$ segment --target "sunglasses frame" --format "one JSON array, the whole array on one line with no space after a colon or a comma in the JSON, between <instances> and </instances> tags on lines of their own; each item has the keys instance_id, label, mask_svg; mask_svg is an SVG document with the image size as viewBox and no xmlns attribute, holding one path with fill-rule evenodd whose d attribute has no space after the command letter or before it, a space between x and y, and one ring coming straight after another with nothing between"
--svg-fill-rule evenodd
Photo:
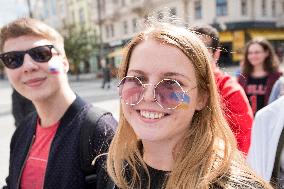
<instances>
[{"instance_id":1,"label":"sunglasses frame","mask_svg":"<svg viewBox=\"0 0 284 189\"><path fill-rule=\"evenodd\" d=\"M171 79L165 78L161 80L156 84L146 84L142 83L142 82L138 77L134 76L126 76L122 78L117 87L119 88L124 80L127 78L133 78L137 79L143 88L142 94L142 98L136 103L134 104L128 103L124 101L121 94L119 94L121 100L125 102L124 103L131 106L138 105L144 98L144 94L146 87L146 86L150 86L153 85L154 87L153 94L153 98L154 96L155 101L161 108L166 109L172 110L177 108L177 107L181 105L184 100L184 95L188 93L190 91L198 87L196 86L187 90L184 90L178 81L174 79ZM170 108L163 107L158 101L156 98L156 89L159 84L164 81L172 81L176 82L181 89L183 93L182 96L182 100L179 104L174 107Z\"/></svg>"},{"instance_id":2,"label":"sunglasses frame","mask_svg":"<svg viewBox=\"0 0 284 189\"><path fill-rule=\"evenodd\" d=\"M27 53L35 62L43 63L48 62L53 56L52 49L54 48L58 53L58 50L53 46L55 45L42 45L40 46L34 47L30 49L23 51L12 51L0 54L0 58L2 63L3 63L6 68L11 69L15 69L19 68L23 65L24 61L24 57ZM39 61L34 59L33 57L30 53L34 50L38 48L42 48L40 47L48 47L51 55L49 59L44 61ZM7 66L8 64L2 59L6 56L12 53L17 53L23 56L22 63L17 66L12 68L12 67Z\"/></svg>"}]
</instances>

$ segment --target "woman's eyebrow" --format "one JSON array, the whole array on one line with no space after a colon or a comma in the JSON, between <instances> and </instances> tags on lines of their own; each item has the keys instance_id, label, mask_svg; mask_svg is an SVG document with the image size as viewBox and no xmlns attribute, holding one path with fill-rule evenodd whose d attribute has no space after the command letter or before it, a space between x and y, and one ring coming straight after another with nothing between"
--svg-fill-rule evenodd
<instances>
[{"instance_id":1,"label":"woman's eyebrow","mask_svg":"<svg viewBox=\"0 0 284 189\"><path fill-rule=\"evenodd\" d=\"M138 74L145 75L145 72L144 72L140 70L139 70L132 69L127 72L129 73L137 73Z\"/></svg>"},{"instance_id":2,"label":"woman's eyebrow","mask_svg":"<svg viewBox=\"0 0 284 189\"><path fill-rule=\"evenodd\" d=\"M191 81L191 79L187 76L183 74L174 72L167 72L163 74L163 76L168 77L176 76L177 77L181 77L179 76L184 77L187 79Z\"/></svg>"}]
</instances>

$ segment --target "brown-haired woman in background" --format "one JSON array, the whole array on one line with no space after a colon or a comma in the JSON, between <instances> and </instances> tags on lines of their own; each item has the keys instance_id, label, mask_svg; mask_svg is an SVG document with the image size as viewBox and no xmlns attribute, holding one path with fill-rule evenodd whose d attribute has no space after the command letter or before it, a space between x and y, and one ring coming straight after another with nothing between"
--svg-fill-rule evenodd
<instances>
[{"instance_id":1,"label":"brown-haired woman in background","mask_svg":"<svg viewBox=\"0 0 284 189\"><path fill-rule=\"evenodd\" d=\"M220 104L213 73L210 64L210 56L205 46L195 34L183 28L167 24L157 23L135 36L125 50L124 59L121 65L119 75L121 81L119 85L119 91L121 99L121 105L119 126L109 150L107 164L108 173L115 184L114 188L131 189L135 188L152 189L175 189L220 188L272 188L254 174L245 164L242 156L237 149L234 136L225 120Z\"/></svg>"},{"instance_id":2,"label":"brown-haired woman in background","mask_svg":"<svg viewBox=\"0 0 284 189\"><path fill-rule=\"evenodd\" d=\"M270 43L266 40L262 38L258 38L250 41L246 44L242 74L238 77L238 81L244 89L250 102L252 109L254 113L260 109L268 104L269 97L274 83L282 74L279 70L279 62L273 48Z\"/></svg>"}]
</instances>

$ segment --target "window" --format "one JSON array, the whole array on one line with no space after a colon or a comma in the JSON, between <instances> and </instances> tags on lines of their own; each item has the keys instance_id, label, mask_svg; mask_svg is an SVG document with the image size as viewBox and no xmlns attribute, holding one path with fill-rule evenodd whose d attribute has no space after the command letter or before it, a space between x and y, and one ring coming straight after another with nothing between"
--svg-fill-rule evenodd
<instances>
[{"instance_id":1,"label":"window","mask_svg":"<svg viewBox=\"0 0 284 189\"><path fill-rule=\"evenodd\" d=\"M227 0L216 0L216 12L217 10L216 15L219 16L223 16L227 15Z\"/></svg>"},{"instance_id":2,"label":"window","mask_svg":"<svg viewBox=\"0 0 284 189\"><path fill-rule=\"evenodd\" d=\"M262 0L261 7L262 5L262 16L266 16L267 15L266 4L266 0Z\"/></svg>"},{"instance_id":3,"label":"window","mask_svg":"<svg viewBox=\"0 0 284 189\"><path fill-rule=\"evenodd\" d=\"M51 2L50 0L50 5L51 13L52 15L56 15L56 2L53 0Z\"/></svg>"},{"instance_id":4,"label":"window","mask_svg":"<svg viewBox=\"0 0 284 189\"><path fill-rule=\"evenodd\" d=\"M115 35L114 25L112 23L110 26L111 36L114 37Z\"/></svg>"},{"instance_id":5,"label":"window","mask_svg":"<svg viewBox=\"0 0 284 189\"><path fill-rule=\"evenodd\" d=\"M132 19L132 21L133 33L136 33L137 31L137 19L136 18Z\"/></svg>"},{"instance_id":6,"label":"window","mask_svg":"<svg viewBox=\"0 0 284 189\"><path fill-rule=\"evenodd\" d=\"M247 4L247 0L242 0L241 3L241 15L246 16L248 15L248 9Z\"/></svg>"},{"instance_id":7,"label":"window","mask_svg":"<svg viewBox=\"0 0 284 189\"><path fill-rule=\"evenodd\" d=\"M159 11L157 16L159 21L161 21L164 17L163 13L160 11Z\"/></svg>"},{"instance_id":8,"label":"window","mask_svg":"<svg viewBox=\"0 0 284 189\"><path fill-rule=\"evenodd\" d=\"M126 20L125 22L124 20L123 25L124 34L128 34L128 24Z\"/></svg>"},{"instance_id":9,"label":"window","mask_svg":"<svg viewBox=\"0 0 284 189\"><path fill-rule=\"evenodd\" d=\"M59 14L62 16L60 17L66 16L66 8L65 10L66 5L62 2L61 3L59 6Z\"/></svg>"},{"instance_id":10,"label":"window","mask_svg":"<svg viewBox=\"0 0 284 189\"><path fill-rule=\"evenodd\" d=\"M201 19L202 17L202 11L201 2L202 1L198 0L194 2L194 9L195 13L194 11L195 17L195 19Z\"/></svg>"},{"instance_id":11,"label":"window","mask_svg":"<svg viewBox=\"0 0 284 189\"><path fill-rule=\"evenodd\" d=\"M121 6L125 6L126 5L125 0L121 0Z\"/></svg>"},{"instance_id":12,"label":"window","mask_svg":"<svg viewBox=\"0 0 284 189\"><path fill-rule=\"evenodd\" d=\"M106 38L109 38L110 36L110 30L108 25L105 26L106 34Z\"/></svg>"},{"instance_id":13,"label":"window","mask_svg":"<svg viewBox=\"0 0 284 189\"><path fill-rule=\"evenodd\" d=\"M98 0L100 3L100 10L103 15L106 11L106 5L105 0Z\"/></svg>"},{"instance_id":14,"label":"window","mask_svg":"<svg viewBox=\"0 0 284 189\"><path fill-rule=\"evenodd\" d=\"M177 13L176 8L171 8L170 11L170 16L177 16Z\"/></svg>"},{"instance_id":15,"label":"window","mask_svg":"<svg viewBox=\"0 0 284 189\"><path fill-rule=\"evenodd\" d=\"M76 20L75 11L73 9L72 14L73 24L75 24Z\"/></svg>"},{"instance_id":16,"label":"window","mask_svg":"<svg viewBox=\"0 0 284 189\"><path fill-rule=\"evenodd\" d=\"M272 8L271 6L272 10L272 16L275 17L276 17L276 1L274 0L272 0L272 6L271 4Z\"/></svg>"},{"instance_id":17,"label":"window","mask_svg":"<svg viewBox=\"0 0 284 189\"><path fill-rule=\"evenodd\" d=\"M85 9L81 8L79 10L79 21L82 25L83 24L85 23L85 19L84 10Z\"/></svg>"}]
</instances>

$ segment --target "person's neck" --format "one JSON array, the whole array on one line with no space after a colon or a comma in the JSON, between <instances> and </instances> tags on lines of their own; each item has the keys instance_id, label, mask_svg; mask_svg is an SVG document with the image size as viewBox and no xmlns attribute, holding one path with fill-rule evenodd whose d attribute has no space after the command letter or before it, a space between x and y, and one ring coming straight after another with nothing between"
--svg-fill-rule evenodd
<instances>
[{"instance_id":1,"label":"person's neck","mask_svg":"<svg viewBox=\"0 0 284 189\"><path fill-rule=\"evenodd\" d=\"M267 72L264 70L263 65L258 65L253 67L253 71L251 75L254 77L263 77L267 75Z\"/></svg>"},{"instance_id":2,"label":"person's neck","mask_svg":"<svg viewBox=\"0 0 284 189\"><path fill-rule=\"evenodd\" d=\"M53 96L48 99L45 99L41 101L34 102L37 112L40 118L41 127L48 127L53 124L59 121L62 117L70 105L72 104L76 97L75 93L69 88L65 88L67 89L62 90Z\"/></svg>"},{"instance_id":3,"label":"person's neck","mask_svg":"<svg viewBox=\"0 0 284 189\"><path fill-rule=\"evenodd\" d=\"M145 142L144 140L143 145L143 159L146 164L153 168L160 170L167 171L171 171L174 163L173 155L173 151L175 146L174 144L168 144L170 143L165 144L165 142Z\"/></svg>"}]
</instances>

